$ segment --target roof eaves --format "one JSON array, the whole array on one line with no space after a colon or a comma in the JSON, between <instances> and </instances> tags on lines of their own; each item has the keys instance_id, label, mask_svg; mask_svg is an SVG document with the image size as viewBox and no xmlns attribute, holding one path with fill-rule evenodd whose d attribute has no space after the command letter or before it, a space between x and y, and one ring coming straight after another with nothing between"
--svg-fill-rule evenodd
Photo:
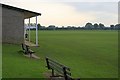
<instances>
[{"instance_id":1,"label":"roof eaves","mask_svg":"<svg viewBox=\"0 0 120 80\"><path fill-rule=\"evenodd\" d=\"M2 4L2 7L8 8L8 9L13 9L13 10L21 11L21 12L29 12L37 15L41 15L41 13L33 12L34 11L26 10L26 9L22 9L17 7L13 7L14 6L6 5L6 4ZM1 4L1 3L0 3Z\"/></svg>"}]
</instances>

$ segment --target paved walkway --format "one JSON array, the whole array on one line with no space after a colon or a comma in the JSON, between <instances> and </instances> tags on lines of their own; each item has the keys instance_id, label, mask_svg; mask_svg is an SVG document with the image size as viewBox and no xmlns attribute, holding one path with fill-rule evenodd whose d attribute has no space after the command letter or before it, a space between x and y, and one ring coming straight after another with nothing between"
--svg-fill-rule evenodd
<instances>
[{"instance_id":1,"label":"paved walkway","mask_svg":"<svg viewBox=\"0 0 120 80\"><path fill-rule=\"evenodd\" d=\"M37 45L33 43L25 40L25 44L31 47L35 47Z\"/></svg>"}]
</instances>

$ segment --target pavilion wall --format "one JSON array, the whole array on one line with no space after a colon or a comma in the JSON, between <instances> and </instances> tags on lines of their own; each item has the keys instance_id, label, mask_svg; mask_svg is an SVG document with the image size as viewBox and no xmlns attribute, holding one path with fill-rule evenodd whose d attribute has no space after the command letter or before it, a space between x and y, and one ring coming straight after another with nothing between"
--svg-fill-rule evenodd
<instances>
[{"instance_id":1,"label":"pavilion wall","mask_svg":"<svg viewBox=\"0 0 120 80\"><path fill-rule=\"evenodd\" d=\"M23 43L24 39L24 13L17 10L15 10L7 8L2 7L2 42L4 43L8 43L19 44Z\"/></svg>"}]
</instances>

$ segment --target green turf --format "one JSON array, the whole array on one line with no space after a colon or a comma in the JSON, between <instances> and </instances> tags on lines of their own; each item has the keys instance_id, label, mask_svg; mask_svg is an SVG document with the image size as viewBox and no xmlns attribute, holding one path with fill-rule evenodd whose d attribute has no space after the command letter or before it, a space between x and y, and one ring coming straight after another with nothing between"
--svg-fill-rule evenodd
<instances>
[{"instance_id":1,"label":"green turf","mask_svg":"<svg viewBox=\"0 0 120 80\"><path fill-rule=\"evenodd\" d=\"M22 50L20 46L21 45L14 45L8 44L4 44L3 47L3 67L2 65L3 69L3 78L42 78L44 77L43 72L47 69L43 68L45 67L44 60L40 59L42 60L37 60L28 58L22 55L24 54L19 50Z\"/></svg>"},{"instance_id":2,"label":"green turf","mask_svg":"<svg viewBox=\"0 0 120 80\"><path fill-rule=\"evenodd\" d=\"M0 80L2 77L2 44L0 42Z\"/></svg>"},{"instance_id":3,"label":"green turf","mask_svg":"<svg viewBox=\"0 0 120 80\"><path fill-rule=\"evenodd\" d=\"M6 77L44 77L43 72L47 71L46 70L45 66L44 57L47 56L53 59L53 60L57 60L57 61L70 67L71 69L72 75L73 77L88 78L114 78L118 77L118 36L117 31L91 31L87 30L89 31L39 31L39 43L40 47L36 48L32 48L36 53L38 55L43 59L41 60L35 60L27 59L18 53L16 52L20 50L20 46L16 45L9 45L7 44L3 45L3 76ZM35 33L33 30L31 33L31 38L34 43L35 37Z\"/></svg>"}]
</instances>

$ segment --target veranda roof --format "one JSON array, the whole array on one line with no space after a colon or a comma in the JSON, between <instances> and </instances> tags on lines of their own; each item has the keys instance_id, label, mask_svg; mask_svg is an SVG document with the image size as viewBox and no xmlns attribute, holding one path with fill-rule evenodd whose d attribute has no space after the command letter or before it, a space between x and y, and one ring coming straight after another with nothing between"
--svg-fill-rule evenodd
<instances>
[{"instance_id":1,"label":"veranda roof","mask_svg":"<svg viewBox=\"0 0 120 80\"><path fill-rule=\"evenodd\" d=\"M3 7L10 9L19 11L24 13L24 19L25 19L29 18L34 17L42 14L40 13L34 12L29 10L23 9L17 7L9 6L11 5L2 4L2 8ZM1 4L1 3L0 2L0 4Z\"/></svg>"}]
</instances>

